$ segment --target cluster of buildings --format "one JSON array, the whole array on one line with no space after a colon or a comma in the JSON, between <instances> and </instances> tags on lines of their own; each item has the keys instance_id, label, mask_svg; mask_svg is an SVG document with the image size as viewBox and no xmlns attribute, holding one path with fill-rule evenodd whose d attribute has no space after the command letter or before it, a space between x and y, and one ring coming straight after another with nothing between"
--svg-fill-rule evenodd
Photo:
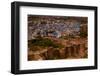
<instances>
[{"instance_id":1,"label":"cluster of buildings","mask_svg":"<svg viewBox=\"0 0 100 76\"><path fill-rule=\"evenodd\" d=\"M45 36L49 36L58 38L62 36L74 35L76 35L74 36L79 35L80 27L81 23L80 25L80 22L74 19L67 19L67 16L66 18L62 17L58 17L50 16L51 17L47 16L37 16L33 17L35 16L31 17L31 15L28 21L28 38L29 40L35 38L36 36L40 36L44 37Z\"/></svg>"}]
</instances>

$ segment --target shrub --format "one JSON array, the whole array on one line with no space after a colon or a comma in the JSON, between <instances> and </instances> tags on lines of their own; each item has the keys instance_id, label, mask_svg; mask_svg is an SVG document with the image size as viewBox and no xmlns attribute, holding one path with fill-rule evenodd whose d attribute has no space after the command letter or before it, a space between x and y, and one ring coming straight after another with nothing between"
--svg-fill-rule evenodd
<instances>
[{"instance_id":1,"label":"shrub","mask_svg":"<svg viewBox=\"0 0 100 76\"><path fill-rule=\"evenodd\" d=\"M29 41L28 42L28 46L30 47L31 46L35 46L48 47L58 48L62 48L63 46L60 44L58 44L47 38L36 38L38 39L33 39Z\"/></svg>"}]
</instances>

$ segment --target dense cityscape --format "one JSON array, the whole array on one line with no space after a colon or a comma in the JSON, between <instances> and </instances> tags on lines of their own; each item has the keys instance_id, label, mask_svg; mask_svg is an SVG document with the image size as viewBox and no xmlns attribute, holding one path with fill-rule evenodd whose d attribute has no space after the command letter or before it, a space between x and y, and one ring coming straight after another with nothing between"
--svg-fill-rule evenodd
<instances>
[{"instance_id":1,"label":"dense cityscape","mask_svg":"<svg viewBox=\"0 0 100 76\"><path fill-rule=\"evenodd\" d=\"M87 17L78 17L62 16L46 16L32 15L28 15L28 60L47 60L64 59L69 59L69 58L71 59L86 58L88 57L87 50L88 46L87 48L87 35L88 37L87 31L87 27L88 21Z\"/></svg>"}]
</instances>

